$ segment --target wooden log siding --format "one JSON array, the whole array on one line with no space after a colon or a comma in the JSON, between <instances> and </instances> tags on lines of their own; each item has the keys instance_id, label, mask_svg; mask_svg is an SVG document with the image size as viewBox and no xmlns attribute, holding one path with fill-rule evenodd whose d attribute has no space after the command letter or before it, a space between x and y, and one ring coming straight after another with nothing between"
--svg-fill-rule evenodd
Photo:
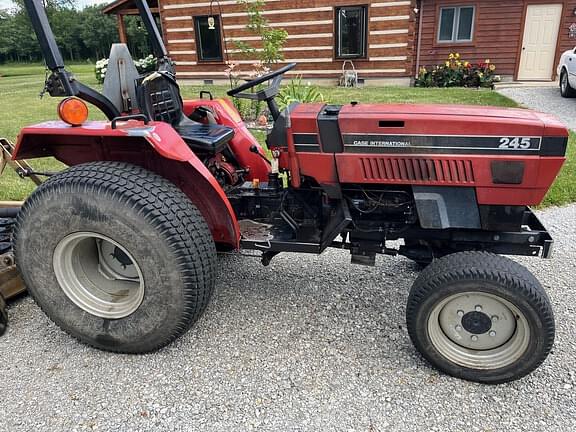
<instances>
[{"instance_id":1,"label":"wooden log siding","mask_svg":"<svg viewBox=\"0 0 576 432\"><path fill-rule=\"evenodd\" d=\"M324 78L336 78L340 76L343 60L335 58L335 8L341 6L366 5L368 14L367 58L352 60L361 78L409 77L413 69L414 8L417 0L383 1L355 0L268 0L262 12L272 27L285 29L289 35L283 52L285 60L282 64L295 61L299 66L291 74L301 74L305 77ZM220 0L224 58L224 62L211 62L199 61L197 51L193 17L203 15L221 15L217 2L213 2L211 11L209 2L194 3L190 0L161 0L161 16L165 38L170 54L176 62L178 76L185 78L225 78L226 59L248 65L255 61L246 58L234 44L235 40L247 42L257 48L261 48L257 36L246 30L247 17L243 7L234 0Z\"/></svg>"},{"instance_id":2,"label":"wooden log siding","mask_svg":"<svg viewBox=\"0 0 576 432\"><path fill-rule=\"evenodd\" d=\"M576 23L576 16L573 14L576 10L576 0L564 1L564 6L562 14L562 18L560 26L560 31L558 45L558 51L555 60L555 67L558 63L561 55L564 51L576 48L576 39L571 39L569 36L569 29L571 24ZM554 72L556 76L556 66Z\"/></svg>"},{"instance_id":3,"label":"wooden log siding","mask_svg":"<svg viewBox=\"0 0 576 432\"><path fill-rule=\"evenodd\" d=\"M576 7L576 0L565 1L561 0L512 0L508 1L496 0L425 0L423 13L421 55L420 63L423 67L443 63L451 52L459 52L463 59L473 62L479 62L489 58L497 67L497 74L516 77L523 38L523 29L527 4L563 4L563 16L560 28L559 41L555 64L558 62L560 53L575 46L576 40L568 38L568 29L571 23L576 21L573 12ZM452 43L437 43L440 7L449 6L467 6L472 5L476 7L473 38L472 42Z\"/></svg>"}]
</instances>

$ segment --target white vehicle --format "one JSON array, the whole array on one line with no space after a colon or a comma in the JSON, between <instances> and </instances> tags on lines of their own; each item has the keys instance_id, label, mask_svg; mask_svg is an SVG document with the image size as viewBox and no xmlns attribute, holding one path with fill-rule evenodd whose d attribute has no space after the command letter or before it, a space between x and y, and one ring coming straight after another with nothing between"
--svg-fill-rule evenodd
<instances>
[{"instance_id":1,"label":"white vehicle","mask_svg":"<svg viewBox=\"0 0 576 432\"><path fill-rule=\"evenodd\" d=\"M560 87L562 96L568 98L576 97L576 48L564 52L561 56L557 71L560 78Z\"/></svg>"}]
</instances>

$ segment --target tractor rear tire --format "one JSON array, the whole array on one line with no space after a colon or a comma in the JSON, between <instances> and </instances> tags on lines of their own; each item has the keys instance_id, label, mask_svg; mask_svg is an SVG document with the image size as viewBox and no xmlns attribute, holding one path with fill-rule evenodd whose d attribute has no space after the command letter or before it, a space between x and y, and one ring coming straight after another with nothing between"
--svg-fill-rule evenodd
<instances>
[{"instance_id":1,"label":"tractor rear tire","mask_svg":"<svg viewBox=\"0 0 576 432\"><path fill-rule=\"evenodd\" d=\"M523 266L507 258L484 252L460 252L435 260L417 278L409 295L406 314L409 334L416 348L434 367L450 375L466 380L494 384L516 380L530 373L545 360L553 345L555 329L553 311L548 297L537 279Z\"/></svg>"},{"instance_id":2,"label":"tractor rear tire","mask_svg":"<svg viewBox=\"0 0 576 432\"><path fill-rule=\"evenodd\" d=\"M178 188L165 179L140 167L118 162L97 162L75 166L50 178L28 198L18 216L14 239L16 260L26 285L38 305L62 329L82 342L103 350L126 353L142 353L154 351L168 344L187 331L206 308L215 283L216 249L208 226L200 212Z\"/></svg>"}]
</instances>

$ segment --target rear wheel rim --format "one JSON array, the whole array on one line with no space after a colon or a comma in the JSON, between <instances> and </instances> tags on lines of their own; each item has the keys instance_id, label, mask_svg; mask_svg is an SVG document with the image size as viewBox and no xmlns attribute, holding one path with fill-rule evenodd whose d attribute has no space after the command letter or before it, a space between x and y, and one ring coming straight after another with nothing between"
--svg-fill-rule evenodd
<instances>
[{"instance_id":1,"label":"rear wheel rim","mask_svg":"<svg viewBox=\"0 0 576 432\"><path fill-rule=\"evenodd\" d=\"M116 241L104 235L92 232L77 232L64 237L55 248L53 256L53 266L55 275L62 290L71 301L83 310L95 316L110 319L119 319L127 317L136 311L142 303L144 296L144 281L140 267L128 250Z\"/></svg>"},{"instance_id":2,"label":"rear wheel rim","mask_svg":"<svg viewBox=\"0 0 576 432\"><path fill-rule=\"evenodd\" d=\"M502 368L510 365L517 361L525 352L528 347L530 339L530 329L525 315L513 304L507 300L493 294L482 292L464 292L447 297L434 306L428 320L428 332L431 342L439 353L448 360L460 366L474 369L489 370Z\"/></svg>"}]
</instances>

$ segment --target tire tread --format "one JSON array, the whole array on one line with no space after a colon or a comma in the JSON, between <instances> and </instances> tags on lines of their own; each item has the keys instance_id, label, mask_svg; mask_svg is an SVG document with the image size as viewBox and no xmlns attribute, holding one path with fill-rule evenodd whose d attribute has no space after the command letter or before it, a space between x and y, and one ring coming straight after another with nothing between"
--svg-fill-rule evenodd
<instances>
[{"instance_id":1,"label":"tire tread","mask_svg":"<svg viewBox=\"0 0 576 432\"><path fill-rule=\"evenodd\" d=\"M551 350L554 342L555 324L553 311L548 296L539 282L524 266L506 257L487 252L474 251L451 254L436 260L421 272L413 285L408 298L406 313L409 334L418 349L429 361L431 360L421 348L416 330L416 325L418 318L420 305L436 290L456 280L460 281L483 280L506 286L533 306L541 320L544 331L546 343L537 359L533 359L530 367L513 378L517 379L529 373L541 365ZM482 382L496 383L509 381L509 379L486 379Z\"/></svg>"}]
</instances>

